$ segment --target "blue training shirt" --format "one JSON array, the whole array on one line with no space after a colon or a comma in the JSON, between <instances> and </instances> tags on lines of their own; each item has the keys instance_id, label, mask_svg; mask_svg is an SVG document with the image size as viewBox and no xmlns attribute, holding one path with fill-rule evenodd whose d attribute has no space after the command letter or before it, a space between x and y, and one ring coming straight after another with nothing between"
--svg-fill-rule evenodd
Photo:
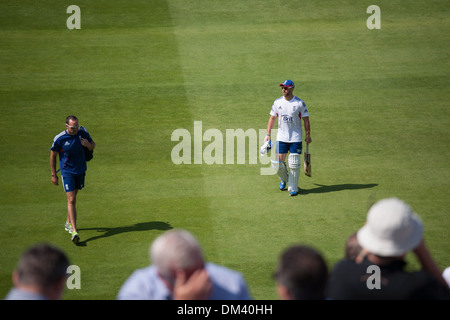
<instances>
[{"instance_id":1,"label":"blue training shirt","mask_svg":"<svg viewBox=\"0 0 450 320\"><path fill-rule=\"evenodd\" d=\"M169 300L173 299L172 294L162 280L155 265L151 265L147 267L135 270L123 284L118 293L116 300ZM209 300L252 300L246 281L241 273L223 266L209 262L204 265L210 277L213 287Z\"/></svg>"},{"instance_id":2,"label":"blue training shirt","mask_svg":"<svg viewBox=\"0 0 450 320\"><path fill-rule=\"evenodd\" d=\"M86 165L84 148L81 144L81 138L87 139L91 143L92 139L87 131L82 129L79 129L76 135L72 135L68 134L66 130L63 131L54 137L53 143L51 147L51 150L59 153L61 176L76 175L83 174L87 169L87 165Z\"/></svg>"}]
</instances>

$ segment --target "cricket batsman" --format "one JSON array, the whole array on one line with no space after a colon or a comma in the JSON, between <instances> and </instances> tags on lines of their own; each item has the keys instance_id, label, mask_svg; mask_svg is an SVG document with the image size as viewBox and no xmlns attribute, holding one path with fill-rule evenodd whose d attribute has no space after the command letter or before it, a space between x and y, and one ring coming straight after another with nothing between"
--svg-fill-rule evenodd
<instances>
[{"instance_id":1,"label":"cricket batsman","mask_svg":"<svg viewBox=\"0 0 450 320\"><path fill-rule=\"evenodd\" d=\"M279 187L281 191L286 190L286 184L288 184L288 189L290 196L295 196L299 194L298 182L300 174L302 147L302 118L305 129L305 141L307 144L311 143L309 114L305 102L293 94L295 86L293 80L286 80L280 84L283 96L275 100L270 111L270 116L267 127L267 135L264 142L271 140L271 131L277 118L278 118L278 130L276 142L276 153L275 160L271 160L271 164L274 169L281 180ZM288 164L289 170L286 165L286 158L289 151Z\"/></svg>"}]
</instances>

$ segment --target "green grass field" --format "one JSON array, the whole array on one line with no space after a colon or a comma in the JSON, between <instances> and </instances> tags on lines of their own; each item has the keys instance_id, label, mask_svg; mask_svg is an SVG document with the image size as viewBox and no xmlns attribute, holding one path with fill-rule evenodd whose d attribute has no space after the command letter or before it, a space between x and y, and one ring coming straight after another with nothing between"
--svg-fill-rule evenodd
<instances>
[{"instance_id":1,"label":"green grass field","mask_svg":"<svg viewBox=\"0 0 450 320\"><path fill-rule=\"evenodd\" d=\"M65 290L64 299L114 299L122 283L136 269L149 265L148 248L154 238L170 228L185 228L198 237L207 259L242 272L255 299L278 299L272 277L280 252L290 244L303 243L318 248L331 266L343 256L345 238L364 224L368 207L381 198L396 196L408 202L424 220L426 241L440 268L450 265L449 219L450 159L450 3L446 1L285 1L232 0L72 1L81 8L81 30L69 30L66 26L68 2L54 1L0 1L0 149L0 219L0 297L4 297L11 286L11 274L23 249L38 242L49 242L65 250L72 262L81 268L81 290ZM174 130L184 128L194 135L194 121L202 121L202 130L217 129L225 135L226 129L265 129L273 100L282 95L278 85L287 78L297 83L294 93L307 103L311 123L313 176L299 178L303 194L295 198L278 190L278 177L259 173L267 164L258 163L232 164L173 164L170 154L178 142L170 140ZM64 119L70 113L78 116L81 125L86 126L97 144L93 159L88 165L86 188L79 193L77 206L81 245L75 247L63 227L66 215L66 200L62 187L52 186L49 165L49 150L54 136L64 129ZM381 8L381 30L368 30L366 8L373 3ZM413 256L408 255L409 269L420 267ZM203 141L203 150L212 142Z\"/></svg>"}]
</instances>

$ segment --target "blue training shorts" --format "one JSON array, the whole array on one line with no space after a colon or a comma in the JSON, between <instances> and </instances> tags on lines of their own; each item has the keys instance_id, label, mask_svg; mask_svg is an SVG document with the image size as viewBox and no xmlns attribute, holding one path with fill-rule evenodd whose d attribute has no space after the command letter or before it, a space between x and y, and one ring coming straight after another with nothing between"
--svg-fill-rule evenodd
<instances>
[{"instance_id":1,"label":"blue training shorts","mask_svg":"<svg viewBox=\"0 0 450 320\"><path fill-rule=\"evenodd\" d=\"M64 187L65 192L69 192L73 191L77 189L81 190L84 186L85 178L85 173L77 175L71 175L62 177L63 189Z\"/></svg>"},{"instance_id":2,"label":"blue training shorts","mask_svg":"<svg viewBox=\"0 0 450 320\"><path fill-rule=\"evenodd\" d=\"M277 154L287 154L289 150L290 153L296 153L301 154L302 152L302 142L298 142L286 143L288 142L277 141L276 144L276 150Z\"/></svg>"}]
</instances>

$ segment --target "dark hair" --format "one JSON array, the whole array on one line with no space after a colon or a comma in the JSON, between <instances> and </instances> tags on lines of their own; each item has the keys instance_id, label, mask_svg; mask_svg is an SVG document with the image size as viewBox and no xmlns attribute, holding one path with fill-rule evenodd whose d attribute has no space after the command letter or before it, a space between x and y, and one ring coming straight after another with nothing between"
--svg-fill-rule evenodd
<instances>
[{"instance_id":1,"label":"dark hair","mask_svg":"<svg viewBox=\"0 0 450 320\"><path fill-rule=\"evenodd\" d=\"M70 120L74 121L78 121L78 118L77 117L73 115L68 115L70 116L67 116L65 123L68 124L69 124Z\"/></svg>"},{"instance_id":2,"label":"dark hair","mask_svg":"<svg viewBox=\"0 0 450 320\"><path fill-rule=\"evenodd\" d=\"M288 248L282 253L277 270L274 276L277 282L285 287L295 300L320 300L325 299L325 294L328 278L328 270L326 262L318 251L311 247L300 245L296 245Z\"/></svg>"},{"instance_id":3,"label":"dark hair","mask_svg":"<svg viewBox=\"0 0 450 320\"><path fill-rule=\"evenodd\" d=\"M19 261L17 268L18 276L18 280L20 284L33 285L37 285L41 287L48 287L58 282L61 278L66 277L69 264L69 260L63 251L48 244L39 244L29 248L23 253Z\"/></svg>"},{"instance_id":4,"label":"dark hair","mask_svg":"<svg viewBox=\"0 0 450 320\"><path fill-rule=\"evenodd\" d=\"M346 258L351 260L355 260L361 252L362 248L359 244L356 236L357 232L353 232L347 239L345 245L345 256Z\"/></svg>"}]
</instances>

